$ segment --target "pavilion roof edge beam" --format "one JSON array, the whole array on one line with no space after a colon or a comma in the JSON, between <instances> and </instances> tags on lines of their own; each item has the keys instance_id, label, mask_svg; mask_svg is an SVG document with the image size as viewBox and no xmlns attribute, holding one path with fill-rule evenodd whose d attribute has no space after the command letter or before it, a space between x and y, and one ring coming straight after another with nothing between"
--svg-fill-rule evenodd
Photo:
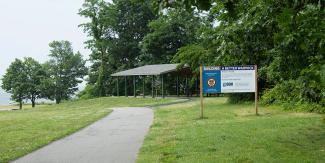
<instances>
[{"instance_id":1,"label":"pavilion roof edge beam","mask_svg":"<svg viewBox=\"0 0 325 163\"><path fill-rule=\"evenodd\" d=\"M158 64L154 65L147 65L131 69L123 71L117 72L110 75L113 76L138 76L145 75L149 76L154 75L158 75L165 74L170 72L174 72L179 70L178 65L180 64ZM188 66L183 66L186 67Z\"/></svg>"}]
</instances>

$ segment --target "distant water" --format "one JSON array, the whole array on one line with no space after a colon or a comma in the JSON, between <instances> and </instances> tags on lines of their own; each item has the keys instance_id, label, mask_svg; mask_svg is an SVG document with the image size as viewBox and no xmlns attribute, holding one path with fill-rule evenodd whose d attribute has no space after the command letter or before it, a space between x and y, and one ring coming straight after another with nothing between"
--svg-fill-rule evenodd
<instances>
[{"instance_id":1,"label":"distant water","mask_svg":"<svg viewBox=\"0 0 325 163\"><path fill-rule=\"evenodd\" d=\"M11 96L11 94L7 93L0 87L0 105L8 105L14 103L16 102L10 100ZM36 102L42 102L49 103L53 103L54 101L43 99L37 99ZM84 82L78 85L79 90L83 90L85 86L85 80ZM27 103L30 103L30 101L27 101ZM1 82L1 79L0 81ZM0 84L1 86L1 83Z\"/></svg>"},{"instance_id":2,"label":"distant water","mask_svg":"<svg viewBox=\"0 0 325 163\"><path fill-rule=\"evenodd\" d=\"M0 88L0 105L9 105L7 104L13 103L10 99L11 94L10 96L10 94L5 92L5 91Z\"/></svg>"},{"instance_id":3,"label":"distant water","mask_svg":"<svg viewBox=\"0 0 325 163\"><path fill-rule=\"evenodd\" d=\"M0 88L0 105L7 105L15 103L15 102L10 100L11 96L11 94L5 92L5 91ZM53 101L44 99L38 99L35 101L39 103L42 102L49 103L53 103ZM30 101L28 100L26 101L23 102L25 103L30 103Z\"/></svg>"}]
</instances>

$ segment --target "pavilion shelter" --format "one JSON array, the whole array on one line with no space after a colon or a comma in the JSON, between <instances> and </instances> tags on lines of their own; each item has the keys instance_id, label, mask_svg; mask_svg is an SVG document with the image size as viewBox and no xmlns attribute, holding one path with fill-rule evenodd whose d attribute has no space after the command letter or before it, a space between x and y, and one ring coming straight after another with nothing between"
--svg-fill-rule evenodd
<instances>
[{"instance_id":1,"label":"pavilion shelter","mask_svg":"<svg viewBox=\"0 0 325 163\"><path fill-rule=\"evenodd\" d=\"M110 76L116 77L116 96L120 96L120 82L119 80L121 77L124 78L124 95L128 97L128 86L129 88L128 81L130 77L132 77L133 89L133 94L135 98L137 95L137 79L142 79L142 96L145 97L146 90L145 83L147 78L151 76L151 96L154 97L161 96L163 99L166 95L166 87L164 84L167 77L168 77L168 82L175 81L172 88L168 90L173 89L177 96L180 96L181 93L180 86L181 85L187 89L185 92L189 92L188 88L189 88L188 80L192 77L192 72L188 66L182 66L181 68L179 64L156 64L154 65L147 65L127 70L114 73ZM158 90L159 87L159 94L157 94ZM186 93L187 95L190 93Z\"/></svg>"}]
</instances>

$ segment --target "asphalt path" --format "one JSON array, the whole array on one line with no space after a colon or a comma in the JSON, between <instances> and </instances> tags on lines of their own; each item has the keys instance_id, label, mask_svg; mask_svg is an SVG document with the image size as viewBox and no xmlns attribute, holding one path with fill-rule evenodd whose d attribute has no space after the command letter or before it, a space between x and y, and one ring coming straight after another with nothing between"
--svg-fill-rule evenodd
<instances>
[{"instance_id":1,"label":"asphalt path","mask_svg":"<svg viewBox=\"0 0 325 163\"><path fill-rule=\"evenodd\" d=\"M113 112L104 118L81 130L71 135L56 141L44 147L14 161L16 163L116 163L130 163L135 162L139 150L153 120L153 111L149 108L139 108L130 107L126 108L114 108Z\"/></svg>"}]
</instances>

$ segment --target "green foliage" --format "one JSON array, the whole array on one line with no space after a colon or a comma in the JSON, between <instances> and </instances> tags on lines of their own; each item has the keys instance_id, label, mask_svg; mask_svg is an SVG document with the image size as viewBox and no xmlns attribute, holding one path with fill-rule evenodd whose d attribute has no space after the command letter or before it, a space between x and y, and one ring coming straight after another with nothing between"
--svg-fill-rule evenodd
<instances>
[{"instance_id":1,"label":"green foliage","mask_svg":"<svg viewBox=\"0 0 325 163\"><path fill-rule=\"evenodd\" d=\"M244 103L252 101L253 98L254 100L255 94L253 93L237 93L235 94L230 94L228 99L227 102L230 102L228 103L232 104Z\"/></svg>"},{"instance_id":2,"label":"green foliage","mask_svg":"<svg viewBox=\"0 0 325 163\"><path fill-rule=\"evenodd\" d=\"M266 103L287 103L286 108L300 108L300 110L314 111L319 112L324 112L324 89L325 91L324 79L322 79L322 67L325 63L324 53L325 55L325 35L323 31L325 30L325 13L320 4L310 3L302 3L291 6L285 6L280 12L277 17L276 20L280 30L274 34L274 44L275 46L271 53L273 60L267 68L268 71L267 76L270 81L274 82L275 87L266 93L263 98Z\"/></svg>"},{"instance_id":3,"label":"green foliage","mask_svg":"<svg viewBox=\"0 0 325 163\"><path fill-rule=\"evenodd\" d=\"M322 66L325 65L325 60L324 56L325 52L325 19L324 2L319 0L305 1L264 1L260 0L250 1L238 0L240 1L215 1L215 4L210 7L208 18L212 26L207 25L199 30L197 35L198 39L198 43L182 47L174 58L175 61L190 65L193 70L197 71L198 64L211 65L258 65L259 89L263 95L268 97L269 93L263 93L264 90L269 90L274 87L275 96L282 94L281 97L285 95L297 96L296 100L296 104L303 103L314 103L317 105L323 101L325 88L324 84L324 80L321 76L322 72ZM248 94L246 95L230 95L230 101L238 101L254 98ZM280 85L289 84L299 86L297 90L289 93ZM197 2L187 1L175 1L175 3L181 3L186 6L197 6ZM290 102L284 98L278 98L277 101ZM160 1L162 6L169 6L166 0L167 5ZM293 80L296 84L291 84ZM191 10L194 8L187 8Z\"/></svg>"},{"instance_id":4,"label":"green foliage","mask_svg":"<svg viewBox=\"0 0 325 163\"><path fill-rule=\"evenodd\" d=\"M86 23L80 25L91 39L85 42L87 46L92 52L90 58L94 64L90 67L89 80L90 84L96 84L97 96L103 96L106 94L108 86L109 85L108 80L109 76L107 71L108 67L107 65L108 57L108 45L112 39L112 35L115 34L109 30L105 25L107 21L112 21L110 13L111 9L107 8L108 4L102 0L86 0L82 6L82 7L79 11L79 15L80 15L91 20L90 22Z\"/></svg>"},{"instance_id":5,"label":"green foliage","mask_svg":"<svg viewBox=\"0 0 325 163\"><path fill-rule=\"evenodd\" d=\"M272 52L274 60L270 65L269 69L271 73L269 75L273 80L280 81L278 80L296 79L303 75L304 69L309 69L313 67L314 71L319 71L319 67L324 64L325 42L325 33L323 32L325 29L325 11L317 5L309 4L304 4L301 6L294 7L284 6L278 15L276 20L280 30L274 33L274 41L275 47ZM287 68L289 64L291 68Z\"/></svg>"},{"instance_id":6,"label":"green foliage","mask_svg":"<svg viewBox=\"0 0 325 163\"><path fill-rule=\"evenodd\" d=\"M180 65L185 65L185 64L191 67L193 72L198 75L199 73L199 69L197 68L201 65L205 65L205 63L209 62L209 51L207 50L203 47L199 45L190 45L182 47L181 47L176 54L173 59L173 62L178 63L182 64Z\"/></svg>"},{"instance_id":7,"label":"green foliage","mask_svg":"<svg viewBox=\"0 0 325 163\"><path fill-rule=\"evenodd\" d=\"M172 0L174 1L166 0L155 0L157 1L152 1L153 4L157 10L160 10L164 8L172 7L185 8L189 10L194 8L195 7L199 9L207 10L212 6L213 0Z\"/></svg>"},{"instance_id":8,"label":"green foliage","mask_svg":"<svg viewBox=\"0 0 325 163\"><path fill-rule=\"evenodd\" d=\"M6 74L3 76L2 83L2 88L6 91L10 93L11 93L11 98L17 102L21 103L20 104L20 109L22 109L22 102L25 98L26 100L28 95L27 90L27 86L24 82L27 80L27 76L24 72L25 67L22 61L18 59L15 59L15 61L11 63L11 64L7 70Z\"/></svg>"},{"instance_id":9,"label":"green foliage","mask_svg":"<svg viewBox=\"0 0 325 163\"><path fill-rule=\"evenodd\" d=\"M22 109L22 103L25 98L26 100L30 99L32 103L33 108L35 105L35 101L36 99L41 97L41 89L40 85L41 81L44 77L45 73L43 70L41 65L36 61L32 58L28 57L30 58L24 58L23 62L22 60L17 59L13 62L11 64L7 70L6 74L3 76L2 83L2 88L6 91L12 94L11 98L16 101L20 103L20 109Z\"/></svg>"},{"instance_id":10,"label":"green foliage","mask_svg":"<svg viewBox=\"0 0 325 163\"><path fill-rule=\"evenodd\" d=\"M99 0L86 0L79 14L92 20L90 22L82 25L90 38L87 44L92 51L91 59L93 63L89 76L89 83L93 85L96 95L107 95L112 94L116 83L109 77L111 73L140 65L171 62L189 65L194 73L192 81L197 78L199 65L258 65L258 80L259 94L267 97L272 89L278 94L287 94L286 89L282 89L282 84L299 86L299 90L293 92L291 96L297 96L296 104L311 103L322 106L325 92L324 78L325 52L325 21L324 2L319 0L302 1L278 0L272 1L256 0L252 1L240 0L197 1L193 0L180 0L170 1L164 0L154 1L139 0L143 2L138 4L138 0L122 0L109 3ZM253 99L252 94L231 94L229 102L238 102ZM278 98L277 101L290 102L284 98ZM153 8L161 11L154 16ZM200 10L209 10L204 13Z\"/></svg>"},{"instance_id":11,"label":"green foliage","mask_svg":"<svg viewBox=\"0 0 325 163\"><path fill-rule=\"evenodd\" d=\"M74 53L69 41L54 41L49 44L51 49L49 55L51 59L43 65L46 70L47 74L47 78L43 82L43 92L45 97L49 99L55 99L57 104L62 100L66 100L78 90L77 85L82 82L83 77L87 74L87 70L85 66L85 62L82 58L80 52Z\"/></svg>"},{"instance_id":12,"label":"green foliage","mask_svg":"<svg viewBox=\"0 0 325 163\"><path fill-rule=\"evenodd\" d=\"M280 84L278 84L273 88L269 90L265 91L264 95L263 96L262 101L264 104L281 103L282 101L285 102L299 102L300 100L300 90L302 87L301 83L295 80L288 80L290 81L285 81Z\"/></svg>"},{"instance_id":13,"label":"green foliage","mask_svg":"<svg viewBox=\"0 0 325 163\"><path fill-rule=\"evenodd\" d=\"M278 84L273 88L269 90L265 91L261 101L262 103L267 105L272 104L278 104L283 105L285 109L290 110L301 110L313 112L325 113L325 106L323 100L325 96L323 95L322 90L317 89L317 87L314 82L312 82L309 80L303 81L305 80L289 80ZM313 92L316 90L318 92Z\"/></svg>"},{"instance_id":14,"label":"green foliage","mask_svg":"<svg viewBox=\"0 0 325 163\"><path fill-rule=\"evenodd\" d=\"M133 0L117 0L112 3L108 3L102 0L85 0L82 8L80 9L79 14L84 17L90 19L90 22L86 23L80 25L91 39L86 42L87 47L92 51L90 58L93 64L91 66L89 76L89 84L95 85L94 90L97 96L112 95L115 83L109 74L117 71L135 67L138 63L140 52L141 51L139 44L145 35L149 32L148 23L155 17L149 3L146 2L142 3L138 3Z\"/></svg>"},{"instance_id":15,"label":"green foliage","mask_svg":"<svg viewBox=\"0 0 325 163\"><path fill-rule=\"evenodd\" d=\"M95 95L94 86L89 84L87 84L85 88L83 89L85 90L83 90L77 94L78 98L81 99L85 100L86 99L91 99L96 97Z\"/></svg>"},{"instance_id":16,"label":"green foliage","mask_svg":"<svg viewBox=\"0 0 325 163\"><path fill-rule=\"evenodd\" d=\"M193 12L188 12L182 9L170 9L166 10L166 14L159 16L157 19L150 22L149 25L151 32L146 35L143 39L141 44L142 52L140 59L143 65L144 64L170 63L173 57L176 53L179 48L183 46L187 45L196 41L195 34L197 30L201 25L199 16Z\"/></svg>"},{"instance_id":17,"label":"green foliage","mask_svg":"<svg viewBox=\"0 0 325 163\"><path fill-rule=\"evenodd\" d=\"M27 78L25 82L28 94L27 98L31 100L32 104L32 107L35 107L35 100L42 97L42 93L41 82L45 77L46 72L44 70L42 66L42 65L32 58L28 57L29 58L25 58L24 63L25 68L25 72L27 76Z\"/></svg>"}]
</instances>

